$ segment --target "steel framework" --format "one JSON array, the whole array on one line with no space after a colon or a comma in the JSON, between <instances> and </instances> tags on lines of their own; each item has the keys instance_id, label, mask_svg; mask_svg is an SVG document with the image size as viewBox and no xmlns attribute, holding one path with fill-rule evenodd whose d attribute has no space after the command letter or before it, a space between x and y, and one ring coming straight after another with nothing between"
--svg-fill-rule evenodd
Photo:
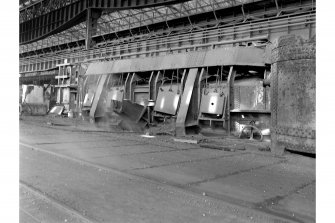
<instances>
[{"instance_id":1,"label":"steel framework","mask_svg":"<svg viewBox=\"0 0 335 223\"><path fill-rule=\"evenodd\" d=\"M104 12L98 20L97 34L93 37L96 42L94 49L88 50L84 49L86 30L86 23L81 23L71 28L42 40L20 46L20 73L35 72L42 72L53 68L65 59L75 62L93 58L110 59L156 55L165 54L167 50L182 52L193 49L195 45L224 41L237 40L242 38L257 37L266 34L271 38L284 32L289 33L297 29L306 31L312 35L315 30L315 0L305 0L298 2L292 0L290 4L276 3L269 1L253 0L241 2L222 0L194 0L177 4L140 9L133 9L111 12ZM231 9L231 4L240 4Z\"/></svg>"},{"instance_id":2,"label":"steel framework","mask_svg":"<svg viewBox=\"0 0 335 223\"><path fill-rule=\"evenodd\" d=\"M49 0L45 0L23 7L20 11L20 45L21 43L20 51L24 52L56 45L64 44L85 38L86 34L86 22L85 24L86 9L85 2L76 0L59 0L53 1ZM104 8L98 20L96 35L104 35L143 26L159 22L166 22L167 26L174 26L168 21L178 18L187 17L201 13L213 11L215 16L215 11L225 8L261 1L262 0L195 0L189 1L155 0L156 4L150 4L151 7L141 8L128 6L116 11L111 8ZM164 1L166 5L159 4L160 1ZM72 9L66 9L67 6ZM63 25L66 29L62 29Z\"/></svg>"},{"instance_id":3,"label":"steel framework","mask_svg":"<svg viewBox=\"0 0 335 223\"><path fill-rule=\"evenodd\" d=\"M77 62L89 59L94 60L108 60L124 58L131 58L152 56L163 55L176 52L184 52L196 50L200 50L217 46L221 44L231 44L255 41L266 34L270 40L272 35L275 36L282 32L286 33L290 29L296 29L302 27L298 29L308 29L309 25L313 29L315 29L315 13L298 15L281 16L273 20L264 19L247 23L237 23L232 27L228 25L218 27L192 31L186 30L178 34L163 35L150 38L145 38L126 42L123 38L118 41L108 43L98 48L87 50L78 49L75 51L64 51L58 54L51 53L45 54L41 57L38 55L27 58L20 59L20 72L41 71L51 69L66 58L72 62Z\"/></svg>"},{"instance_id":4,"label":"steel framework","mask_svg":"<svg viewBox=\"0 0 335 223\"><path fill-rule=\"evenodd\" d=\"M43 0L45 1L40 1L25 7L20 10L20 44L23 44L39 40L48 36L65 30L85 20L89 9L98 10L100 13L102 10L115 11L129 9L141 8L173 4L178 2L189 1L187 0L131 0L133 1L125 0L55 0Z\"/></svg>"}]
</instances>

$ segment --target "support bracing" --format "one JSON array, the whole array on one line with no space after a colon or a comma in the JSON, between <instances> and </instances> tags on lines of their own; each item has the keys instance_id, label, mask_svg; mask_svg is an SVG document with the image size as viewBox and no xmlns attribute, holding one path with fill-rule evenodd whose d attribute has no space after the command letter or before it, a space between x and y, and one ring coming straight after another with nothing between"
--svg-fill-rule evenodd
<instances>
[{"instance_id":1,"label":"support bracing","mask_svg":"<svg viewBox=\"0 0 335 223\"><path fill-rule=\"evenodd\" d=\"M228 135L230 135L231 129L231 119L230 112L232 109L234 105L234 82L236 71L235 71L233 66L231 66L230 69L227 82L228 88L228 93L227 114L227 131Z\"/></svg>"}]
</instances>

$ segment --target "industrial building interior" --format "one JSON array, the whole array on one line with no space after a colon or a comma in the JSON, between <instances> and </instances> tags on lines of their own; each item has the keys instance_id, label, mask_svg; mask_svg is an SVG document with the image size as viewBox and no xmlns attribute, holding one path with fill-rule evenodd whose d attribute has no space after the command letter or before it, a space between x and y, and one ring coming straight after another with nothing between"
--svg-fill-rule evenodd
<instances>
[{"instance_id":1,"label":"industrial building interior","mask_svg":"<svg viewBox=\"0 0 335 223\"><path fill-rule=\"evenodd\" d=\"M270 138L271 116L277 116L276 108L270 108L270 101L278 95L270 95L272 68L284 59L295 60L279 51L277 61L271 61L271 56L277 56L274 42L280 37L294 35L311 42L315 36L315 1L192 1L156 3L150 8L150 3L114 2L115 6L108 6L114 1L59 1L58 5L54 2L42 1L29 5L22 1L20 13L20 85L22 99L22 113L39 114L56 113L87 117L93 122L109 119L114 112L124 114L144 128L158 125L164 120L173 119L176 134L184 136L189 131L201 131L202 127L217 128L224 131L227 136L232 134L253 137L254 132L260 138ZM315 109L309 109L306 119L294 123L272 124L272 133L285 135L285 149L315 154L315 145L313 141L315 133ZM298 72L302 69L308 69L312 76L305 80L311 85L310 97L303 106L308 107L315 102L313 92L313 67L302 68ZM46 15L64 20L48 24L46 16L40 10L54 7L55 11ZM306 136L305 143L299 144L290 138ZM107 11L110 7L121 7L125 10ZM70 12L56 11L57 7L65 7ZM300 55L306 60L314 55ZM87 6L86 19L82 14ZM294 94L295 89L291 89L289 93Z\"/></svg>"},{"instance_id":2,"label":"industrial building interior","mask_svg":"<svg viewBox=\"0 0 335 223\"><path fill-rule=\"evenodd\" d=\"M19 72L20 222L263 222L316 222L316 180L316 1L309 0L19 0ZM111 182L104 183L101 174L110 174ZM135 187L121 178L138 181ZM160 187L164 192L157 194L152 187Z\"/></svg>"}]
</instances>

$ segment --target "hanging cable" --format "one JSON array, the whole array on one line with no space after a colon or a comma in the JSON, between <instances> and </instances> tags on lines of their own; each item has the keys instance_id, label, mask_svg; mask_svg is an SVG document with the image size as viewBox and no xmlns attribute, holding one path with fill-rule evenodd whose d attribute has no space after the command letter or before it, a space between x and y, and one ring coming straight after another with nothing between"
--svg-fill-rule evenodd
<instances>
[{"instance_id":1,"label":"hanging cable","mask_svg":"<svg viewBox=\"0 0 335 223\"><path fill-rule=\"evenodd\" d=\"M177 68L177 94L180 94L180 90L179 81L179 71Z\"/></svg>"},{"instance_id":2,"label":"hanging cable","mask_svg":"<svg viewBox=\"0 0 335 223\"><path fill-rule=\"evenodd\" d=\"M223 66L221 66L221 70L220 81L220 96L221 98L224 94L223 83Z\"/></svg>"},{"instance_id":3,"label":"hanging cable","mask_svg":"<svg viewBox=\"0 0 335 223\"><path fill-rule=\"evenodd\" d=\"M223 66L221 66L221 70L220 79L220 85L222 85L223 79Z\"/></svg>"},{"instance_id":4,"label":"hanging cable","mask_svg":"<svg viewBox=\"0 0 335 223\"><path fill-rule=\"evenodd\" d=\"M119 88L121 88L120 92L123 92L123 86L125 85L124 78L124 73L121 73L120 78L120 83L119 83L121 87Z\"/></svg>"},{"instance_id":5,"label":"hanging cable","mask_svg":"<svg viewBox=\"0 0 335 223\"><path fill-rule=\"evenodd\" d=\"M204 95L207 95L208 94L207 87L208 89L207 83L208 85L207 80L209 78L208 67L207 68L205 82Z\"/></svg>"},{"instance_id":6,"label":"hanging cable","mask_svg":"<svg viewBox=\"0 0 335 223\"><path fill-rule=\"evenodd\" d=\"M121 75L119 77L117 84L119 86L121 86L121 84L122 72ZM113 82L114 84L114 81Z\"/></svg>"},{"instance_id":7,"label":"hanging cable","mask_svg":"<svg viewBox=\"0 0 335 223\"><path fill-rule=\"evenodd\" d=\"M218 67L217 72L215 76L216 77L215 84L215 88L214 92L217 92L218 91L219 83L219 69Z\"/></svg>"},{"instance_id":8,"label":"hanging cable","mask_svg":"<svg viewBox=\"0 0 335 223\"><path fill-rule=\"evenodd\" d=\"M172 87L174 75L174 70L172 73L171 80L170 87L169 91L172 92Z\"/></svg>"},{"instance_id":9,"label":"hanging cable","mask_svg":"<svg viewBox=\"0 0 335 223\"><path fill-rule=\"evenodd\" d=\"M159 87L160 91L164 91L162 87L165 81L165 70L163 70L162 78L162 82L160 88Z\"/></svg>"}]
</instances>

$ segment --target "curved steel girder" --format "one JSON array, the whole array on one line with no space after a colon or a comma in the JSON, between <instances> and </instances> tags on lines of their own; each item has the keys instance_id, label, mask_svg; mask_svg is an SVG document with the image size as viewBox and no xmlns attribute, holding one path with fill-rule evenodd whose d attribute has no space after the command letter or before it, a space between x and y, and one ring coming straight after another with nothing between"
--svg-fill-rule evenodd
<instances>
[{"instance_id":1,"label":"curved steel girder","mask_svg":"<svg viewBox=\"0 0 335 223\"><path fill-rule=\"evenodd\" d=\"M163 5L168 5L189 1L191 0L82 0L80 1L76 1L72 3L60 8L27 21L20 23L20 27L19 40L20 45L30 43L47 37L54 34L58 33L78 24L81 22L85 21L87 14L87 10L90 8L98 10L121 10L141 8L152 7Z\"/></svg>"}]
</instances>

